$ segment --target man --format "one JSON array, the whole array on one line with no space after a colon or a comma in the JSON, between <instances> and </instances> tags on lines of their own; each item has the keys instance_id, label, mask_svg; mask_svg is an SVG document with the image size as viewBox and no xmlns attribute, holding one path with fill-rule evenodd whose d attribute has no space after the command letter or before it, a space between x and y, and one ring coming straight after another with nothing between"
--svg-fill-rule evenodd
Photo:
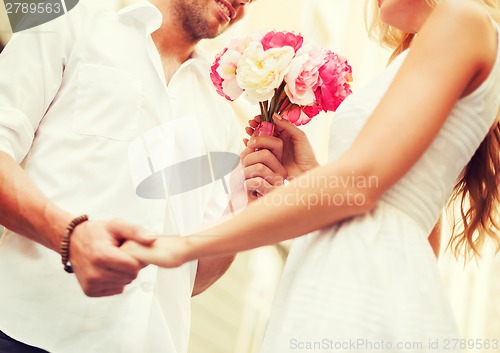
<instances>
[{"instance_id":1,"label":"man","mask_svg":"<svg viewBox=\"0 0 500 353\"><path fill-rule=\"evenodd\" d=\"M214 183L195 190L186 190L187 199L166 195L173 190L155 191L146 198L140 188L163 168L175 162L175 156L186 151L175 147L184 144L172 127L190 129L195 137L187 146L187 155L194 150L239 152L240 147L234 131L239 127L225 102L217 95L208 78L208 66L194 50L200 39L215 37L243 17L248 0L155 0L136 3L117 13L98 11L87 7L84 0L68 13L44 25L15 34L0 57L0 223L9 230L0 243L0 352L103 353L165 353L186 351L189 331L189 297L204 290L226 270L232 259L215 259L169 271L150 266L143 269L141 263L122 252L119 247L124 240L132 240L147 244L152 242L147 235L163 233L165 215L172 203L174 217L166 220L166 228L185 232L221 215L212 204L220 204ZM162 137L173 133L175 144L165 144ZM64 273L60 254L68 271L72 267L74 275ZM88 213L90 220L79 217Z\"/></svg>"}]
</instances>

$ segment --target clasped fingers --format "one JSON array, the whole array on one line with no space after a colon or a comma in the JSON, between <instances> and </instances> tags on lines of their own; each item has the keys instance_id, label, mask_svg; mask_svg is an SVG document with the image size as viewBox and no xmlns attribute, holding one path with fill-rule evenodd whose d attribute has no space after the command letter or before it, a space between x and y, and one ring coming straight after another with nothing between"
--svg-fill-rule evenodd
<instances>
[{"instance_id":1,"label":"clasped fingers","mask_svg":"<svg viewBox=\"0 0 500 353\"><path fill-rule=\"evenodd\" d=\"M259 150L247 155L243 160L243 169L245 180L244 186L250 197L255 198L261 195L265 195L277 187L282 185L287 177L287 174L286 170L278 160L275 155L268 150Z\"/></svg>"}]
</instances>

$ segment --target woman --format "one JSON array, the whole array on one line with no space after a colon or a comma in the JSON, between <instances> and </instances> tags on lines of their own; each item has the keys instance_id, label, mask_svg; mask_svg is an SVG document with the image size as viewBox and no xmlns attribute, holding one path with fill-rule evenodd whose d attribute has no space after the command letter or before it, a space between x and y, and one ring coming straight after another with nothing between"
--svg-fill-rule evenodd
<instances>
[{"instance_id":1,"label":"woman","mask_svg":"<svg viewBox=\"0 0 500 353\"><path fill-rule=\"evenodd\" d=\"M191 237L179 238L159 238L150 249L127 242L124 248L144 262L166 267L174 267L193 259L237 252L308 234L294 241L263 344L263 352L324 351L458 351L460 347L449 340L458 336L441 284L436 262L427 239L450 195L461 202L465 228L455 234L451 245L458 251L478 251L483 240L490 235L498 242L498 225L493 222L498 215L499 153L500 62L498 24L499 6L497 0L444 0L439 3L429 0L379 0L377 8L382 39L394 48L393 59L384 72L371 83L348 97L337 111L332 129L330 163L319 166L303 133L291 124L277 118L282 144L272 137L253 137L248 143L244 160L249 186L256 175L271 182L283 166L291 181L255 201L235 218ZM470 208L462 198L470 198ZM270 148L274 156L262 148Z\"/></svg>"}]
</instances>

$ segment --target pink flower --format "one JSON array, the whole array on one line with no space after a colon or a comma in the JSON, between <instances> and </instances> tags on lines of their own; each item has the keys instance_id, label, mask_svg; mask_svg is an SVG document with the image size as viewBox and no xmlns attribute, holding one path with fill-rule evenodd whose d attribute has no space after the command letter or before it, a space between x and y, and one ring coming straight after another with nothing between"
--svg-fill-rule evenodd
<instances>
[{"instance_id":1,"label":"pink flower","mask_svg":"<svg viewBox=\"0 0 500 353\"><path fill-rule=\"evenodd\" d=\"M323 109L322 109L321 105L320 105L316 103L311 104L313 105L309 105L302 108L303 112L311 119L320 113Z\"/></svg>"},{"instance_id":2,"label":"pink flower","mask_svg":"<svg viewBox=\"0 0 500 353\"><path fill-rule=\"evenodd\" d=\"M286 110L281 114L283 118L291 122L295 125L298 126L307 124L312 118L312 115L311 117L306 114L300 106L294 105L292 107Z\"/></svg>"},{"instance_id":3,"label":"pink flower","mask_svg":"<svg viewBox=\"0 0 500 353\"><path fill-rule=\"evenodd\" d=\"M307 123L322 111L335 111L340 104L351 92L352 70L346 59L332 52L307 44L302 36L296 33L271 31L265 34L255 34L232 42L223 52L217 55L210 71L210 77L218 93L230 101L234 100L244 93L247 99L260 105L262 121L273 122L272 115L278 113L296 125L302 125Z\"/></svg>"},{"instance_id":4,"label":"pink flower","mask_svg":"<svg viewBox=\"0 0 500 353\"><path fill-rule=\"evenodd\" d=\"M233 101L243 93L243 89L238 84L236 78L236 71L238 62L242 54L241 51L243 48L241 41L235 41L227 48L225 48L223 52L217 56L214 63L211 68L210 76L213 83L216 88L217 93L229 100Z\"/></svg>"},{"instance_id":5,"label":"pink flower","mask_svg":"<svg viewBox=\"0 0 500 353\"><path fill-rule=\"evenodd\" d=\"M319 70L324 61L325 55L324 51L316 47L311 47L307 49L303 46L296 54L296 55L292 61L288 72L284 79L286 83L285 91L292 103L305 106L313 103L315 99L315 92L319 84Z\"/></svg>"},{"instance_id":6,"label":"pink flower","mask_svg":"<svg viewBox=\"0 0 500 353\"><path fill-rule=\"evenodd\" d=\"M213 64L210 69L210 77L215 87L218 94L231 101L234 100L229 97L229 96L224 93L223 86L224 79L221 77L217 71L220 65L220 60L222 56L229 49L225 48L222 53L221 53L217 55Z\"/></svg>"},{"instance_id":7,"label":"pink flower","mask_svg":"<svg viewBox=\"0 0 500 353\"><path fill-rule=\"evenodd\" d=\"M327 50L326 55L326 60L319 70L319 75L321 80L321 84L315 92L316 102L321 106L324 111L335 111L343 100L352 92L349 84L352 80L352 69L345 58Z\"/></svg>"},{"instance_id":8,"label":"pink flower","mask_svg":"<svg viewBox=\"0 0 500 353\"><path fill-rule=\"evenodd\" d=\"M297 34L290 32L281 32L271 31L264 35L264 36L261 40L262 45L265 51L271 48L280 48L284 46L289 46L293 48L296 53L301 47L303 43L303 37Z\"/></svg>"}]
</instances>

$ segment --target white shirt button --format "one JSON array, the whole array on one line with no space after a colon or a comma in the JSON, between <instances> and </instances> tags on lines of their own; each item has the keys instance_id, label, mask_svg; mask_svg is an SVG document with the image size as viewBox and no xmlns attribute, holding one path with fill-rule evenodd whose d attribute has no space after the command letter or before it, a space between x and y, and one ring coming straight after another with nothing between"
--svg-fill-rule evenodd
<instances>
[{"instance_id":1,"label":"white shirt button","mask_svg":"<svg viewBox=\"0 0 500 353\"><path fill-rule=\"evenodd\" d=\"M142 282L141 285L142 290L145 292L152 292L154 288L154 284L151 282Z\"/></svg>"}]
</instances>

